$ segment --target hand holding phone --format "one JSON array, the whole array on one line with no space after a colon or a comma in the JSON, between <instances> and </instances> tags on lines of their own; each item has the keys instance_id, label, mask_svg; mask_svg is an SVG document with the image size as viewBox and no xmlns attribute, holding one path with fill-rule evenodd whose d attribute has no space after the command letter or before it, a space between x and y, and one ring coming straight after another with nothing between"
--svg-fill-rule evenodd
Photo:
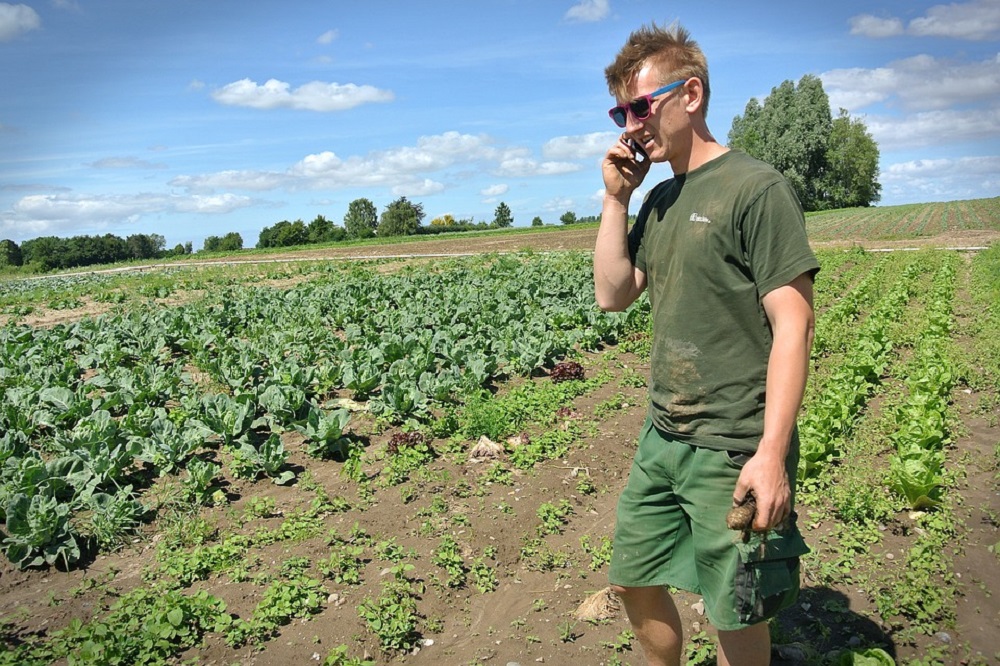
<instances>
[{"instance_id":1,"label":"hand holding phone","mask_svg":"<svg viewBox=\"0 0 1000 666\"><path fill-rule=\"evenodd\" d=\"M623 132L618 138L617 142L610 147L602 163L602 171L605 187L605 195L614 198L619 198L626 202L634 190L641 185L651 166L652 162L642 145Z\"/></svg>"}]
</instances>

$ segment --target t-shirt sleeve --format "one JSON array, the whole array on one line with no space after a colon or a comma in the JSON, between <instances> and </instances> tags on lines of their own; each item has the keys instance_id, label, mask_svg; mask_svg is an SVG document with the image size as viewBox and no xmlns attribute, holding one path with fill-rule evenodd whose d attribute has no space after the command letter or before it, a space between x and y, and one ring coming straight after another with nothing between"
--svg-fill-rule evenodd
<instances>
[{"instance_id":1,"label":"t-shirt sleeve","mask_svg":"<svg viewBox=\"0 0 1000 666\"><path fill-rule=\"evenodd\" d=\"M786 285L804 272L814 276L819 270L819 264L808 243L802 208L791 186L786 181L781 180L765 188L757 199L748 207L743 220L743 236L748 262L761 299L776 288Z\"/></svg>"},{"instance_id":2,"label":"t-shirt sleeve","mask_svg":"<svg viewBox=\"0 0 1000 666\"><path fill-rule=\"evenodd\" d=\"M637 215L636 220L629 232L627 237L630 259L633 265L646 274L647 268L645 252L645 246L643 239L648 219L652 208L653 192L651 191L645 197Z\"/></svg>"},{"instance_id":3,"label":"t-shirt sleeve","mask_svg":"<svg viewBox=\"0 0 1000 666\"><path fill-rule=\"evenodd\" d=\"M639 217L630 230L627 237L630 259L633 265L646 273L646 267L644 246L642 241L646 218Z\"/></svg>"}]
</instances>

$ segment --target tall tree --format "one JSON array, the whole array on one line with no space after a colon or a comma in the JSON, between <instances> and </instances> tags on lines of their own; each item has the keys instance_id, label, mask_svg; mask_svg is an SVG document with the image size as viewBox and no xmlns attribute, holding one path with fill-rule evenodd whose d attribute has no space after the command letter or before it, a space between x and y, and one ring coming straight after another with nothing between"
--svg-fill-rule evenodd
<instances>
[{"instance_id":1,"label":"tall tree","mask_svg":"<svg viewBox=\"0 0 1000 666\"><path fill-rule=\"evenodd\" d=\"M20 246L11 239L5 239L0 242L0 268L5 267L18 266L22 266L22 255Z\"/></svg>"},{"instance_id":2,"label":"tall tree","mask_svg":"<svg viewBox=\"0 0 1000 666\"><path fill-rule=\"evenodd\" d=\"M430 225L436 227L452 227L456 225L456 221L452 214L444 214L443 216L435 218L431 221Z\"/></svg>"},{"instance_id":3,"label":"tall tree","mask_svg":"<svg viewBox=\"0 0 1000 666\"><path fill-rule=\"evenodd\" d=\"M224 237L213 236L209 236L205 238L203 246L203 251L210 252L225 252L241 250L243 246L243 240L241 235L237 232L228 232Z\"/></svg>"},{"instance_id":4,"label":"tall tree","mask_svg":"<svg viewBox=\"0 0 1000 666\"><path fill-rule=\"evenodd\" d=\"M127 253L130 258L137 259L145 259L158 257L165 248L166 243L164 236L157 234L134 234L129 236L125 240Z\"/></svg>"},{"instance_id":5,"label":"tall tree","mask_svg":"<svg viewBox=\"0 0 1000 666\"><path fill-rule=\"evenodd\" d=\"M310 243L309 233L306 226L302 220L291 222L284 220L270 227L265 227L260 233L257 248L285 247Z\"/></svg>"},{"instance_id":6,"label":"tall tree","mask_svg":"<svg viewBox=\"0 0 1000 666\"><path fill-rule=\"evenodd\" d=\"M322 215L318 215L307 226L308 241L311 243L322 243L331 240L334 234L334 224Z\"/></svg>"},{"instance_id":7,"label":"tall tree","mask_svg":"<svg viewBox=\"0 0 1000 666\"><path fill-rule=\"evenodd\" d=\"M820 204L820 182L826 166L826 151L832 125L829 100L818 77L806 74L796 85L789 79L773 89L762 105L754 98L747 105L743 116L734 119L728 138L728 144L770 164L783 174L793 187L805 210L816 210Z\"/></svg>"},{"instance_id":8,"label":"tall tree","mask_svg":"<svg viewBox=\"0 0 1000 666\"><path fill-rule=\"evenodd\" d=\"M826 173L821 182L823 203L826 209L868 206L879 201L881 197L881 185L878 181L879 173L879 148L861 119L852 119L846 109L841 108L839 115L833 122L828 144Z\"/></svg>"},{"instance_id":9,"label":"tall tree","mask_svg":"<svg viewBox=\"0 0 1000 666\"><path fill-rule=\"evenodd\" d=\"M349 238L368 238L375 234L378 218L377 208L368 198L359 198L350 203L344 218L344 226Z\"/></svg>"},{"instance_id":10,"label":"tall tree","mask_svg":"<svg viewBox=\"0 0 1000 666\"><path fill-rule=\"evenodd\" d=\"M404 196L390 203L382 214L378 225L377 232L380 237L412 235L416 234L425 214L422 205L411 202Z\"/></svg>"},{"instance_id":11,"label":"tall tree","mask_svg":"<svg viewBox=\"0 0 1000 666\"><path fill-rule=\"evenodd\" d=\"M507 228L512 226L513 222L513 218L512 213L509 207L506 203L501 201L495 210L494 220L491 225L494 228Z\"/></svg>"}]
</instances>

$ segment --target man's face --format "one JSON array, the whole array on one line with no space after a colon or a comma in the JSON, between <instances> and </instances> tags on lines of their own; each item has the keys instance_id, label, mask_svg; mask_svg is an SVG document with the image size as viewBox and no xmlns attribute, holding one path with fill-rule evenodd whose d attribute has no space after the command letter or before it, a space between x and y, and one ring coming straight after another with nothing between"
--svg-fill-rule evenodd
<instances>
[{"instance_id":1,"label":"man's face","mask_svg":"<svg viewBox=\"0 0 1000 666\"><path fill-rule=\"evenodd\" d=\"M672 136L687 120L683 104L685 88L682 84L667 91L648 99L648 114L644 118L630 110L626 114L625 133L640 146L653 162L669 161L676 149ZM632 99L619 101L626 106L633 102L665 88L661 83L662 79L654 67L647 65L640 70L629 89ZM641 110L645 110L645 105L640 103L632 106L639 106Z\"/></svg>"}]
</instances>

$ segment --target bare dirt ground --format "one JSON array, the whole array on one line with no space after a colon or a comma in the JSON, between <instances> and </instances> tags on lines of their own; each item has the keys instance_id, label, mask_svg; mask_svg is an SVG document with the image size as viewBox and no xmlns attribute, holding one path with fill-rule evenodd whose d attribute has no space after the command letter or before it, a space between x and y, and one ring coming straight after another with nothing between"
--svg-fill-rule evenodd
<instances>
[{"instance_id":1,"label":"bare dirt ground","mask_svg":"<svg viewBox=\"0 0 1000 666\"><path fill-rule=\"evenodd\" d=\"M529 249L534 251L593 250L597 235L597 227L589 227L576 230L564 230L539 231L529 234L498 234L494 237L486 236L463 238L461 234L386 245L335 247L268 254L246 255L246 261L317 260L324 259L367 259L429 255L451 255L512 252ZM950 248L983 247L1000 240L1000 232L985 230L955 230L938 236L886 241L859 239L846 239L815 244L816 247L848 247L859 246L868 249L899 249L933 247ZM244 260L237 256L226 260L234 262ZM186 263L201 263L195 260Z\"/></svg>"},{"instance_id":2,"label":"bare dirt ground","mask_svg":"<svg viewBox=\"0 0 1000 666\"><path fill-rule=\"evenodd\" d=\"M283 626L279 634L259 647L230 648L215 634L183 657L199 664L317 664L340 643L379 664L520 664L581 665L644 663L625 616L611 601L604 618L586 622L575 615L582 602L605 587L605 565L592 569L582 537L595 547L612 534L617 496L625 481L645 407L645 390L627 379L649 370L637 357L612 349L583 359L588 377L604 370L611 378L596 392L578 399L551 428L575 424L583 435L564 459L541 464L531 473L515 472L510 485L486 481L489 463L468 463L462 455L443 455L429 465L428 473L400 487L378 488L371 498L359 498L357 485L343 477L340 464L307 458L296 434L283 436L293 458L330 497L341 497L364 510L325 515L323 533L348 534L356 523L377 540L394 539L415 568L411 575L425 587L419 603L423 644L407 654L383 653L356 610L364 600L375 597L389 574L385 562L368 549L360 586L324 582L329 595L321 612ZM998 541L997 473L994 447L1000 439L1000 426L977 406L985 397L969 394L960 406L964 428L953 449L973 463L959 484L962 533L953 553L960 595L957 625L941 628L942 636L924 636L912 645L895 644L892 628L881 623L851 585L835 588L816 585L808 568L803 571L803 591L798 604L781 616L774 633L787 649L773 664L821 664L822 651L803 658L802 643L827 652L858 644L884 646L903 663L946 641L952 648L940 664L988 664L1000 652L997 559L984 548ZM147 583L141 574L156 563L157 544L179 518L161 515L121 552L96 556L82 568L67 572L52 569L19 571L0 561L0 639L11 644L64 627L72 617L86 621L102 616L119 595ZM561 231L509 237L445 238L362 249L328 249L253 256L252 260L309 260L518 251L592 250L597 230L588 229L575 233ZM287 487L228 478L228 505L202 509L200 516L226 535L276 527L290 514L307 506L315 494L299 484ZM455 590L443 584L445 572L430 560L442 534L453 534L468 565L491 547L498 587L485 595L469 585ZM260 600L262 586L222 574L193 585L223 599L235 616L249 617ZM693 664L715 663L704 657L714 632L702 613L698 596L682 592L676 595ZM261 550L254 574L272 572L291 558L304 557L317 564L329 554L329 538L279 542ZM543 537L544 552L526 557L521 548L539 533L539 506L566 499L573 510L561 532ZM920 240L938 247L979 246L1000 239L1000 234L975 233ZM272 497L276 510L266 518L243 519L249 500ZM391 433L369 432L369 451L382 450ZM898 249L915 246L914 242L846 244ZM34 324L56 324L39 311ZM70 321L71 312L58 312L59 321ZM73 311L78 318L96 313ZM825 625L827 636L814 633Z\"/></svg>"}]
</instances>

